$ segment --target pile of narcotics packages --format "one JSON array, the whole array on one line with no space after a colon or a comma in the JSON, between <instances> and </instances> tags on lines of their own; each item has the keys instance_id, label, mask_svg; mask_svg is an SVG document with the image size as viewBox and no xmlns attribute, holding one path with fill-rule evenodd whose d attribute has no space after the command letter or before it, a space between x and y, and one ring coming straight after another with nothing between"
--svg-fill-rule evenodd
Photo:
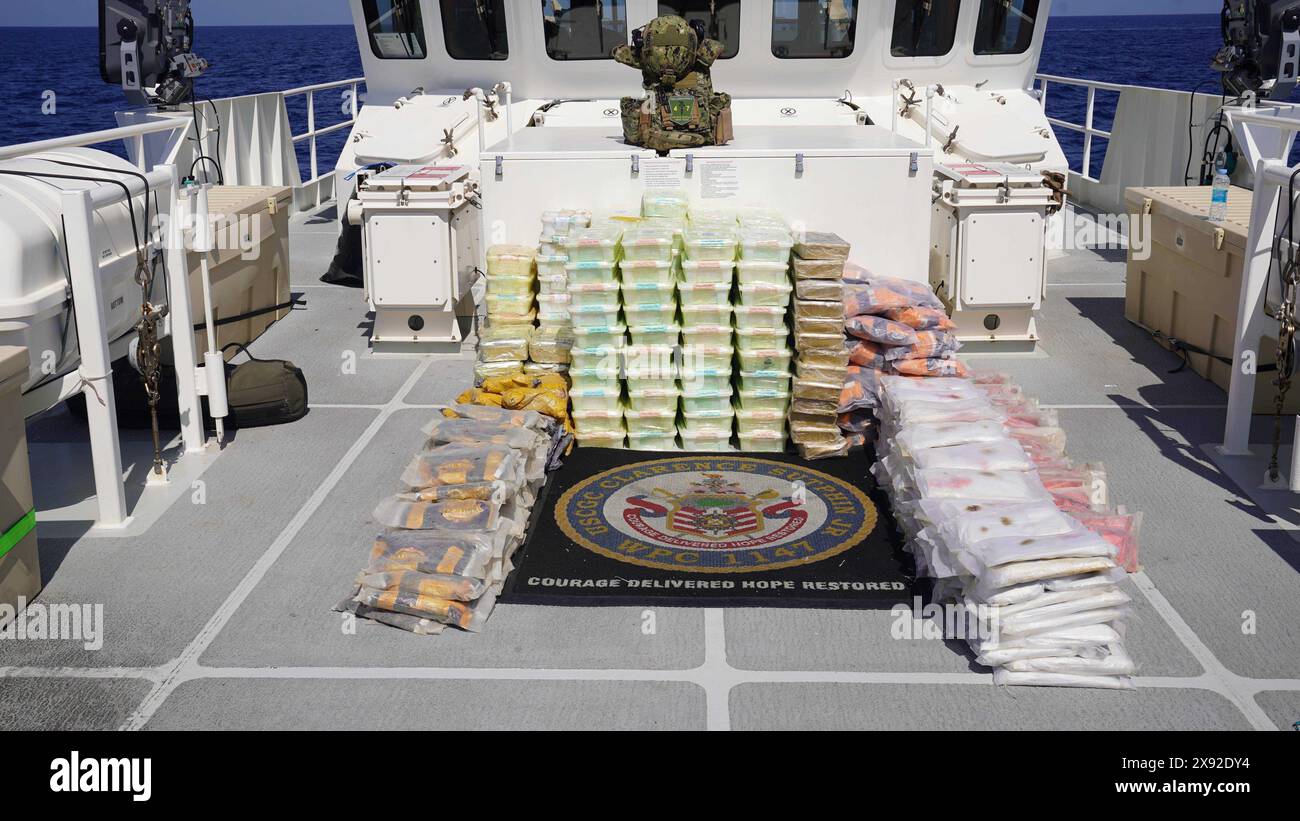
<instances>
[{"instance_id":1,"label":"pile of narcotics packages","mask_svg":"<svg viewBox=\"0 0 1300 821\"><path fill-rule=\"evenodd\" d=\"M425 444L400 477L404 492L383 500L374 511L374 520L385 529L374 540L367 565L357 577L355 593L337 609L421 635L438 634L448 625L475 632L481 630L494 605L501 586L512 569L511 556L523 542L532 509L549 467L553 467L567 441L563 428L553 419L533 411L514 411L482 405L458 405L445 410L424 429Z\"/></svg>"},{"instance_id":2,"label":"pile of narcotics packages","mask_svg":"<svg viewBox=\"0 0 1300 821\"><path fill-rule=\"evenodd\" d=\"M964 634L980 664L994 668L997 684L1116 688L1130 688L1134 665L1122 646L1130 598L1118 587L1126 572L1138 570L1138 534L1142 516L1110 506L1104 470L1098 465L1076 465L1066 456L1066 438L1053 411L1042 409L1006 377L998 374L928 378L883 374L878 377L879 459L872 472L891 495L894 511L922 577L935 579L934 600L958 606L968 621Z\"/></svg>"}]
</instances>

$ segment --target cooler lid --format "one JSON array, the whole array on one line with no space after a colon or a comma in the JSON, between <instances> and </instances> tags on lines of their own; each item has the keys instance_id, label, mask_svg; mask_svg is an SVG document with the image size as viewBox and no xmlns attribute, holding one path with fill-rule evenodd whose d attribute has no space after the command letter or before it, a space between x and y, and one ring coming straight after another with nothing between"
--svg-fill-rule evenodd
<instances>
[{"instance_id":1,"label":"cooler lid","mask_svg":"<svg viewBox=\"0 0 1300 821\"><path fill-rule=\"evenodd\" d=\"M446 190L452 185L469 177L472 169L467 165L451 163L421 165L417 164L396 166L367 179L365 184L368 189L377 190L409 189L424 190Z\"/></svg>"},{"instance_id":2,"label":"cooler lid","mask_svg":"<svg viewBox=\"0 0 1300 821\"><path fill-rule=\"evenodd\" d=\"M1044 183L1041 173L1011 163L991 162L973 163L941 164L936 167L936 171L966 187L995 187L1005 183L1017 187L1040 186Z\"/></svg>"},{"instance_id":3,"label":"cooler lid","mask_svg":"<svg viewBox=\"0 0 1300 821\"><path fill-rule=\"evenodd\" d=\"M807 157L896 157L913 155L933 156L933 150L880 126L747 126L736 128L736 138L726 145L673 150L669 156L682 157L690 155L697 159L784 158L801 154Z\"/></svg>"},{"instance_id":4,"label":"cooler lid","mask_svg":"<svg viewBox=\"0 0 1300 821\"><path fill-rule=\"evenodd\" d=\"M506 162L525 161L624 159L632 157L655 157L657 152L625 143L621 131L612 131L607 127L524 127L511 137L486 148L481 154L482 162L493 163L498 156Z\"/></svg>"},{"instance_id":5,"label":"cooler lid","mask_svg":"<svg viewBox=\"0 0 1300 821\"><path fill-rule=\"evenodd\" d=\"M29 358L27 348L18 346L0 346L0 392L6 391L14 384L20 385L25 382L29 374Z\"/></svg>"},{"instance_id":6,"label":"cooler lid","mask_svg":"<svg viewBox=\"0 0 1300 821\"><path fill-rule=\"evenodd\" d=\"M1211 235L1222 229L1224 233L1224 243L1238 249L1244 249L1248 239L1253 208L1253 192L1233 185L1229 192L1228 220L1221 224L1208 221L1212 190L1212 186L1169 187L1135 187L1127 189L1125 197L1130 214L1141 214L1146 201L1151 200L1151 214L1170 219L1194 231Z\"/></svg>"}]
</instances>

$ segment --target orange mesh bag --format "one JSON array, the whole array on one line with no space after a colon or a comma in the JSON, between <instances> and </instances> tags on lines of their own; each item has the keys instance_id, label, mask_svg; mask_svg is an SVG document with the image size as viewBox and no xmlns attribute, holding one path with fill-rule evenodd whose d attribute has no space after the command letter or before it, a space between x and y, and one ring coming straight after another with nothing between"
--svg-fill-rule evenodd
<instances>
[{"instance_id":1,"label":"orange mesh bag","mask_svg":"<svg viewBox=\"0 0 1300 821\"><path fill-rule=\"evenodd\" d=\"M910 306L905 308L890 309L883 314L887 318L907 325L919 331L937 330L942 331L951 331L956 329L956 325L942 309L916 306Z\"/></svg>"},{"instance_id":2,"label":"orange mesh bag","mask_svg":"<svg viewBox=\"0 0 1300 821\"><path fill-rule=\"evenodd\" d=\"M968 370L966 366L955 358L938 358L936 359L911 359L892 362L891 367L894 373L901 376L924 377L951 377L964 378L968 376Z\"/></svg>"}]
</instances>

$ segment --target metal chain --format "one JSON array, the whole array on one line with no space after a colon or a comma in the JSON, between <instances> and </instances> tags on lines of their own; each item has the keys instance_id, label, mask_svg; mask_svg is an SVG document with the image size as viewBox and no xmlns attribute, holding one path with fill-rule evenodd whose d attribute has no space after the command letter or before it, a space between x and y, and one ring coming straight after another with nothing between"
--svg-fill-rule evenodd
<instances>
[{"instance_id":1,"label":"metal chain","mask_svg":"<svg viewBox=\"0 0 1300 821\"><path fill-rule=\"evenodd\" d=\"M167 308L161 309L151 303L150 299L154 278L151 266L142 263L137 270L136 279L142 290L141 319L136 327L138 339L137 362L150 411L154 451L153 468L155 475L162 476L164 472L158 410L158 406L161 395L160 384L162 366L161 359L161 347L158 335L158 323L166 314Z\"/></svg>"}]
</instances>

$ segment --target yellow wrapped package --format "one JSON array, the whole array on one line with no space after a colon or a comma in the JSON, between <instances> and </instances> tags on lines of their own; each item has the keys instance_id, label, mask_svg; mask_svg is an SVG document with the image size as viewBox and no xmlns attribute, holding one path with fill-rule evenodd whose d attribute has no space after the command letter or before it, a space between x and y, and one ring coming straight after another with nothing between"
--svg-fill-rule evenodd
<instances>
[{"instance_id":1,"label":"yellow wrapped package","mask_svg":"<svg viewBox=\"0 0 1300 821\"><path fill-rule=\"evenodd\" d=\"M502 397L498 394L482 389L474 388L466 391L459 395L456 400L456 404L471 405L480 405L496 407L502 407Z\"/></svg>"}]
</instances>

